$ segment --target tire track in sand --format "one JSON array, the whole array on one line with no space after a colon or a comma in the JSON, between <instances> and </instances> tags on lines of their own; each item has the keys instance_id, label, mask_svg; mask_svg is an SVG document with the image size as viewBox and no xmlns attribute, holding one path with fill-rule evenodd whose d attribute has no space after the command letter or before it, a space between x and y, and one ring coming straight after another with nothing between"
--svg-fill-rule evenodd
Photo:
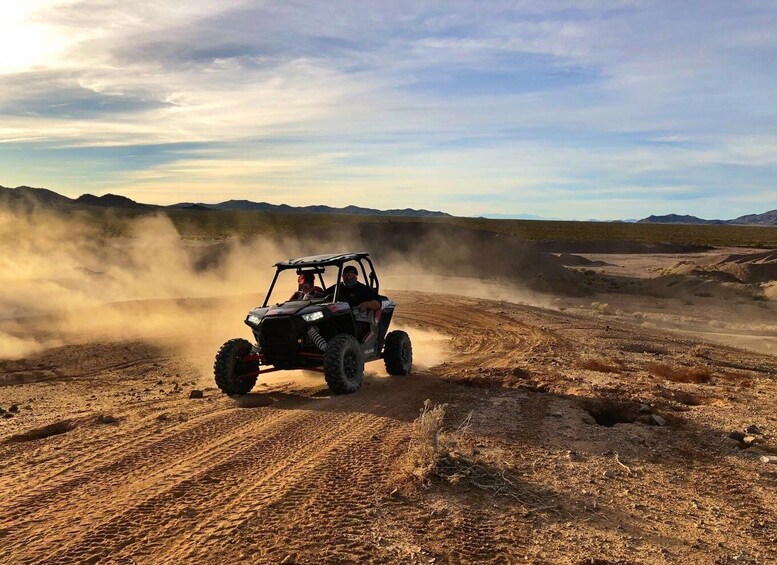
<instances>
[{"instance_id":1,"label":"tire track in sand","mask_svg":"<svg viewBox=\"0 0 777 565\"><path fill-rule=\"evenodd\" d=\"M160 552L175 562L189 561L182 554L181 541L186 539L183 550L195 539L201 539L212 552L220 539L224 543L224 530L236 527L256 514L256 509L266 506L287 490L296 490L306 484L305 480L325 458L326 454L355 442L361 443L361 438L394 421L376 418L373 395L346 398L348 411L304 410L291 411L276 434L261 438L261 425L250 434L244 433L240 449L226 453L205 464L198 462L187 476L177 478L174 484L134 505L122 510L93 530L73 536L44 558L47 563L69 563L91 558L148 555L159 561ZM383 406L377 410L389 413L396 410L396 403L401 397L405 403L418 394L416 390L389 389L389 393L378 398ZM207 501L203 507L191 508L201 501ZM341 407L343 403L339 397L336 404Z\"/></svg>"}]
</instances>

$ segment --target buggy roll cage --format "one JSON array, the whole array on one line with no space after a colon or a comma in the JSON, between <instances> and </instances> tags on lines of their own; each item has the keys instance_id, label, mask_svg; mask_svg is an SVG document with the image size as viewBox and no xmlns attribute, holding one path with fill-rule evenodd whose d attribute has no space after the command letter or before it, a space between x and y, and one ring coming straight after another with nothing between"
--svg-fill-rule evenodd
<instances>
[{"instance_id":1,"label":"buggy roll cage","mask_svg":"<svg viewBox=\"0 0 777 565\"><path fill-rule=\"evenodd\" d=\"M337 266L338 270L332 302L337 302L340 281L344 264L350 262L358 263L365 281L369 281L369 286L379 293L379 281L368 252L345 253L311 256L279 262L275 264L276 272L262 306L266 308L279 275L285 270L296 269L297 275L306 272L312 272L318 275L322 288L326 288L322 275L326 266ZM365 263L369 266L370 272L368 277Z\"/></svg>"}]
</instances>

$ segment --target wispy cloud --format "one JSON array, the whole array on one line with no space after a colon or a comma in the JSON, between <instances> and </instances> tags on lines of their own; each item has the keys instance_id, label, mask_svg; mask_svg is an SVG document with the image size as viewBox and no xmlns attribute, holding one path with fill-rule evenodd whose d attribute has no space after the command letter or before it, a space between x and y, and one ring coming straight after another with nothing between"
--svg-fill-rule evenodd
<instances>
[{"instance_id":1,"label":"wispy cloud","mask_svg":"<svg viewBox=\"0 0 777 565\"><path fill-rule=\"evenodd\" d=\"M38 0L0 11L0 162L7 175L0 184L36 184L76 193L87 185L161 203L185 199L216 200L223 196L308 203L438 207L455 213L528 212L557 217L595 217L604 200L624 206L620 216L636 215L635 194L650 208L668 208L681 199L691 212L709 216L714 206L725 205L735 214L776 206L771 178L776 171L777 77L771 70L777 53L777 9L768 3L622 1L482 3L268 2L233 0L212 4L125 0ZM57 175L58 160L69 165L67 174ZM143 158L117 158L122 150Z\"/></svg>"}]
</instances>

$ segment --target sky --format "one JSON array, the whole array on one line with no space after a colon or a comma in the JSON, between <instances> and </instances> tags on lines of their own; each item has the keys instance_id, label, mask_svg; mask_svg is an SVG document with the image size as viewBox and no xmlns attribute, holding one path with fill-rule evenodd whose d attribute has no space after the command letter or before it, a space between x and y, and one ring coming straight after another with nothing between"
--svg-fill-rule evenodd
<instances>
[{"instance_id":1,"label":"sky","mask_svg":"<svg viewBox=\"0 0 777 565\"><path fill-rule=\"evenodd\" d=\"M461 216L529 214L560 219L625 219L672 213L727 219L777 208L777 3L772 1L689 0L685 1L601 0L385 2L222 0L218 2L139 0L1 0L0 5L0 185L45 187L66 195L116 193L147 203L210 202L238 199L290 204L434 209Z\"/></svg>"}]
</instances>

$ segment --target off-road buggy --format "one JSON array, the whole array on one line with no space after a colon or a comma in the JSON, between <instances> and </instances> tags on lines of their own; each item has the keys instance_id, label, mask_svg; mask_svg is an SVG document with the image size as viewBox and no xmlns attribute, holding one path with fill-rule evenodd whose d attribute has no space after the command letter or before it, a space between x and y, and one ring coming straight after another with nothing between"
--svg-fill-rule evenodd
<instances>
[{"instance_id":1,"label":"off-road buggy","mask_svg":"<svg viewBox=\"0 0 777 565\"><path fill-rule=\"evenodd\" d=\"M386 334L396 305L393 301L379 294L379 281L367 252L358 252L306 257L275 263L276 272L263 304L249 312L244 322L252 329L255 344L241 338L228 340L218 351L214 364L215 381L219 388L228 395L243 395L252 390L260 374L281 370L301 369L322 372L331 391L336 394L352 393L360 388L364 372L364 363L382 358L389 375L408 375L412 367L412 344L406 332L397 330ZM295 271L298 276L315 276L325 290L324 272L337 270L336 283L340 281L345 264L355 265L363 278L379 297L380 309L373 312L361 312L339 297L341 285L335 283L333 296L307 295L302 299L290 300L270 306L270 299L280 275L287 271Z\"/></svg>"}]
</instances>

